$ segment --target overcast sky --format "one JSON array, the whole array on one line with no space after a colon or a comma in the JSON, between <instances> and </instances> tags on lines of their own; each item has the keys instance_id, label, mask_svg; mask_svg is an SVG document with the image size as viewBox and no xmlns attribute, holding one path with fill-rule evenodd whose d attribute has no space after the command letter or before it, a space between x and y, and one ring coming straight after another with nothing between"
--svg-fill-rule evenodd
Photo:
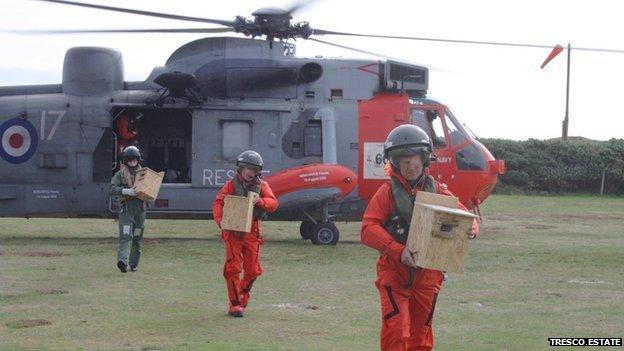
<instances>
[{"instance_id":1,"label":"overcast sky","mask_svg":"<svg viewBox=\"0 0 624 351\"><path fill-rule=\"evenodd\" d=\"M456 116L479 136L518 139L559 137L565 110L565 79L566 59L565 50L542 71L539 67L550 49L511 48L383 39L367 39L327 36L322 39L434 67L431 71L429 96L449 105ZM388 0L379 2L320 0L295 15L294 21L309 21L313 28L363 33L473 40L514 42L556 45L624 49L622 11L620 1L557 1L531 0L515 1L471 0L404 1ZM154 66L161 66L175 49L190 41L201 38L201 34L122 34L112 35L22 36L1 34L0 86L30 84L60 83L63 57L68 48L76 46L100 46L116 48L123 53L126 80L144 80ZM624 54L573 51L571 60L570 135L602 140L624 137L624 114L621 109L624 77ZM100 28L181 28L202 27L201 23L184 22L72 7L29 0L3 0L0 29ZM250 18L253 11L264 6L286 6L293 2L236 0L223 1L191 0L166 1L156 0L82 0L87 2L192 16L231 20L237 14ZM297 40L297 56L362 57L368 56L304 40Z\"/></svg>"}]
</instances>

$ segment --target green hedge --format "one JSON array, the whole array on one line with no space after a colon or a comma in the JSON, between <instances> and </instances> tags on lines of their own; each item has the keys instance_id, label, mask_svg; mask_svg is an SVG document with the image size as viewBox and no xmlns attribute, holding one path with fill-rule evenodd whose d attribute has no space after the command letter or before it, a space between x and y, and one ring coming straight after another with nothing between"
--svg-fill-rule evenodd
<instances>
[{"instance_id":1,"label":"green hedge","mask_svg":"<svg viewBox=\"0 0 624 351\"><path fill-rule=\"evenodd\" d=\"M565 142L557 139L549 140L542 140L530 139L526 141L517 141L501 139L484 139L480 140L492 153L496 158L505 160L506 168L506 174L499 178L499 184L494 192L503 193L523 192L528 193L538 192L553 193L599 193L602 174L606 169L605 194L624 195L624 139L612 139L608 141L595 141L582 138L571 138Z\"/></svg>"}]
</instances>

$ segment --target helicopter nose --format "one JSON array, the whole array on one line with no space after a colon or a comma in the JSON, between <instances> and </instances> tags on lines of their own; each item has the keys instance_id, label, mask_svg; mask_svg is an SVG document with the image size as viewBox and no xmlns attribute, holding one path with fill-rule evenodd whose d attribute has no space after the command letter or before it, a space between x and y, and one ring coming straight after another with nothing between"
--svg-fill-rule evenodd
<instances>
[{"instance_id":1,"label":"helicopter nose","mask_svg":"<svg viewBox=\"0 0 624 351\"><path fill-rule=\"evenodd\" d=\"M477 186L476 191L476 195L469 200L470 204L469 208L480 205L492 192L498 180L498 176L505 174L505 164L504 160L488 160L489 171L489 175L485 175L481 183Z\"/></svg>"}]
</instances>

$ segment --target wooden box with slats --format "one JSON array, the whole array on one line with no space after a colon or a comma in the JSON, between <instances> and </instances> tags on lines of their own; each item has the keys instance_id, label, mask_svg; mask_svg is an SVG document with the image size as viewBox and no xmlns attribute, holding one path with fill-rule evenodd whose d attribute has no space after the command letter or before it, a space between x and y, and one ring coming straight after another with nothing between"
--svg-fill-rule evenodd
<instances>
[{"instance_id":1,"label":"wooden box with slats","mask_svg":"<svg viewBox=\"0 0 624 351\"><path fill-rule=\"evenodd\" d=\"M135 178L134 187L137 194L136 197L144 201L153 201L157 198L162 182L164 176L164 172L155 172L149 168L145 167L137 171Z\"/></svg>"},{"instance_id":2,"label":"wooden box with slats","mask_svg":"<svg viewBox=\"0 0 624 351\"><path fill-rule=\"evenodd\" d=\"M253 209L254 207L252 193L250 191L247 197L228 195L224 196L224 203L223 216L221 224L221 229L242 232L250 232L253 218Z\"/></svg>"},{"instance_id":3,"label":"wooden box with slats","mask_svg":"<svg viewBox=\"0 0 624 351\"><path fill-rule=\"evenodd\" d=\"M459 200L455 197L423 192L418 192L411 221L407 245L414 254L414 260L417 266L432 269L450 272L463 272L464 265L468 250L468 232L476 215L456 208Z\"/></svg>"}]
</instances>

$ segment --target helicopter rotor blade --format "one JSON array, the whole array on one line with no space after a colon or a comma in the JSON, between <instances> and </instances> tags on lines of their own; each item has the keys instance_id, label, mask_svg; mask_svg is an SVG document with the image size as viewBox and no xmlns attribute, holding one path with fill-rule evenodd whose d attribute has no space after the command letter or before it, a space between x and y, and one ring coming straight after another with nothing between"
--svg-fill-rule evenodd
<instances>
[{"instance_id":1,"label":"helicopter rotor blade","mask_svg":"<svg viewBox=\"0 0 624 351\"><path fill-rule=\"evenodd\" d=\"M21 35L36 35L79 34L92 33L96 34L115 33L220 33L233 32L233 28L188 28L184 29L113 29L93 30L89 29L79 30L8 30L0 30L0 33L16 34Z\"/></svg>"},{"instance_id":2,"label":"helicopter rotor blade","mask_svg":"<svg viewBox=\"0 0 624 351\"><path fill-rule=\"evenodd\" d=\"M527 44L498 42L480 41L457 40L453 39L429 38L400 36L384 35L366 34L342 32L314 29L313 35L332 35L347 36L366 37L390 39L415 40L423 41L444 42L466 44L475 44L490 45L509 46L524 47L547 48L552 48L552 45L545 45Z\"/></svg>"},{"instance_id":3,"label":"helicopter rotor blade","mask_svg":"<svg viewBox=\"0 0 624 351\"><path fill-rule=\"evenodd\" d=\"M343 45L325 41L313 38L308 38L308 40L314 41L319 43L344 49L369 55L374 56L388 60L399 62L402 62L419 65L427 68L431 70L443 72L449 72L451 71L434 66L417 63L410 62L406 62L404 59L400 59L381 54L360 49L355 48L348 46Z\"/></svg>"},{"instance_id":4,"label":"helicopter rotor blade","mask_svg":"<svg viewBox=\"0 0 624 351\"><path fill-rule=\"evenodd\" d=\"M586 51L597 52L619 53L624 53L624 50L616 49L596 48L589 48L575 47L571 47L572 50Z\"/></svg>"},{"instance_id":5,"label":"helicopter rotor blade","mask_svg":"<svg viewBox=\"0 0 624 351\"><path fill-rule=\"evenodd\" d=\"M292 15L296 12L298 12L304 8L312 4L313 3L320 1L318 0L299 0L288 8L286 10L286 14L291 15Z\"/></svg>"},{"instance_id":6,"label":"helicopter rotor blade","mask_svg":"<svg viewBox=\"0 0 624 351\"><path fill-rule=\"evenodd\" d=\"M135 14L139 15L163 18L178 20L197 22L210 23L231 27L234 25L234 22L222 20L205 18L184 16L171 14L154 12L108 6L84 3L64 0L35 0L38 1L49 2L67 5L91 8L126 13Z\"/></svg>"},{"instance_id":7,"label":"helicopter rotor blade","mask_svg":"<svg viewBox=\"0 0 624 351\"><path fill-rule=\"evenodd\" d=\"M452 39L432 38L416 37L398 36L384 35L366 34L330 31L319 29L314 29L312 35L334 35L345 36L366 37L390 39L415 40L421 41L442 42L448 43L469 44L503 46L516 47L543 48L552 49L553 45L534 44L522 43L499 42L487 41L482 41L462 40ZM584 48L570 47L574 50L591 51L601 52L624 53L624 50L614 49L592 48Z\"/></svg>"},{"instance_id":8,"label":"helicopter rotor blade","mask_svg":"<svg viewBox=\"0 0 624 351\"><path fill-rule=\"evenodd\" d=\"M309 40L336 47L342 48L348 50L365 54L375 56L386 59L394 60L398 60L396 58L390 57L386 55L373 52L355 48L339 44L329 42L313 38L308 38L308 41Z\"/></svg>"}]
</instances>

